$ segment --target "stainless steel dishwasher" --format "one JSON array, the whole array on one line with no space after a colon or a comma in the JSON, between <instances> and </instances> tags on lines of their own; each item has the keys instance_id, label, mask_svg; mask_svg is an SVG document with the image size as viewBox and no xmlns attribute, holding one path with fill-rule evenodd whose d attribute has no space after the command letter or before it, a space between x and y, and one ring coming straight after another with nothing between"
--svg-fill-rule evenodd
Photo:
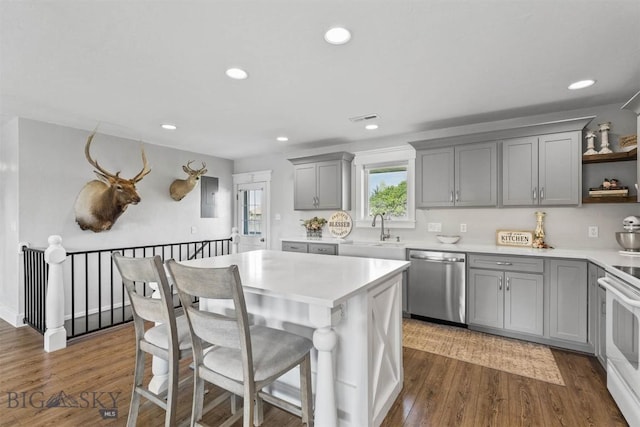
<instances>
[{"instance_id":1,"label":"stainless steel dishwasher","mask_svg":"<svg viewBox=\"0 0 640 427\"><path fill-rule=\"evenodd\" d=\"M408 289L408 310L411 315L461 324L465 324L465 298L465 271L466 255L462 253L438 252L415 250L409 250L409 257L410 263Z\"/></svg>"}]
</instances>

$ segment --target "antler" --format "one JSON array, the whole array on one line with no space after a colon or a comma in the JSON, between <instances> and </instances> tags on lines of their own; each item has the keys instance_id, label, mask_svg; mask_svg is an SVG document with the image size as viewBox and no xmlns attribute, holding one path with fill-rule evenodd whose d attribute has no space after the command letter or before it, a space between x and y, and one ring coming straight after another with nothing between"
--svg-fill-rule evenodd
<instances>
[{"instance_id":1,"label":"antler","mask_svg":"<svg viewBox=\"0 0 640 427\"><path fill-rule=\"evenodd\" d=\"M202 162L202 168L197 170L192 169L189 165L195 161L188 161L188 162L185 166L186 169L191 173L195 173L195 174L199 173L205 169L206 167L206 163L204 162Z\"/></svg>"},{"instance_id":2,"label":"antler","mask_svg":"<svg viewBox=\"0 0 640 427\"><path fill-rule=\"evenodd\" d=\"M148 168L148 164L146 156L144 150L144 148L141 143L141 150L143 163L143 167L141 171L134 177L130 180L136 182L138 182L152 170Z\"/></svg>"},{"instance_id":3,"label":"antler","mask_svg":"<svg viewBox=\"0 0 640 427\"><path fill-rule=\"evenodd\" d=\"M97 161L91 158L90 151L90 146L94 137L96 132L94 131L88 138L85 147L85 155L89 163L93 166L102 174L107 177L115 178L119 178L119 171L115 174L110 173L99 165ZM141 171L133 178L129 181L135 182L134 183L139 181L147 174L152 170L148 167L148 163L146 157L143 146L141 146L142 157L143 161L143 167Z\"/></svg>"},{"instance_id":4,"label":"antler","mask_svg":"<svg viewBox=\"0 0 640 427\"><path fill-rule=\"evenodd\" d=\"M85 147L85 155L89 163L96 168L99 172L108 177L114 178L120 173L113 174L107 171L98 164L98 162L92 159L90 153L90 146L96 132L94 131L88 138Z\"/></svg>"}]
</instances>

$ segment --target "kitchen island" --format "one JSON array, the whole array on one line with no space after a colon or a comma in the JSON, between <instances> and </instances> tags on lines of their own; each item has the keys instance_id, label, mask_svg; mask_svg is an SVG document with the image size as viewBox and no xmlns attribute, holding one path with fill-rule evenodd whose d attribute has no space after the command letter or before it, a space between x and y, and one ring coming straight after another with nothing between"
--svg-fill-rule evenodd
<instances>
[{"instance_id":1,"label":"kitchen island","mask_svg":"<svg viewBox=\"0 0 640 427\"><path fill-rule=\"evenodd\" d=\"M251 321L313 338L314 346L313 365L315 398L315 421L317 426L376 426L381 423L403 386L402 344L402 274L410 266L407 261L332 256L264 250L186 261L182 264L198 267L221 267L238 264ZM299 403L297 375L286 375L270 391L290 401ZM206 300L201 302L203 308L212 311L224 312L228 307L217 302Z\"/></svg>"}]
</instances>

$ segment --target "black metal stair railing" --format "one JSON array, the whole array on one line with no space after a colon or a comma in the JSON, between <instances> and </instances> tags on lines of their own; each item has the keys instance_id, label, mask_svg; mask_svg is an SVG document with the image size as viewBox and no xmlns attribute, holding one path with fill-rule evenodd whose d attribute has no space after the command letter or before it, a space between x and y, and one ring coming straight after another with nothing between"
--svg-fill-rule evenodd
<instances>
[{"instance_id":1,"label":"black metal stair railing","mask_svg":"<svg viewBox=\"0 0 640 427\"><path fill-rule=\"evenodd\" d=\"M68 252L64 268L65 286L65 328L69 339L81 336L132 321L132 314L124 286L110 255L116 251L131 257L148 257L158 255L164 260L170 259L183 260L231 254L231 238L190 242L114 248L96 250ZM44 250L23 247L24 259L25 311L24 321L42 334L46 331L45 313L46 289L48 266L44 260ZM154 292L145 285L140 284L139 292L148 295ZM174 298L174 307L181 307L177 294Z\"/></svg>"},{"instance_id":2,"label":"black metal stair railing","mask_svg":"<svg viewBox=\"0 0 640 427\"><path fill-rule=\"evenodd\" d=\"M45 261L44 253L44 249L34 248L30 248L22 246L23 256L24 286L24 316L23 321L43 335L46 329L45 323L46 309L45 299L46 295L46 288L48 277L48 265Z\"/></svg>"}]
</instances>

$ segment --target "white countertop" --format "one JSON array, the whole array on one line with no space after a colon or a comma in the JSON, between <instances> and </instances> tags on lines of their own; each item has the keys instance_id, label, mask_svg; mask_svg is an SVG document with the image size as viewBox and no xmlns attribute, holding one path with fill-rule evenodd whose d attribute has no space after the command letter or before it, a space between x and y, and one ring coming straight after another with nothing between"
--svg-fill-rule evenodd
<instances>
[{"instance_id":1,"label":"white countertop","mask_svg":"<svg viewBox=\"0 0 640 427\"><path fill-rule=\"evenodd\" d=\"M414 242L405 242L408 249L418 249L473 253L500 254L546 257L549 258L584 259L598 265L603 268L640 287L640 280L623 272L614 268L616 266L640 267L640 256L635 256L623 255L617 250L583 249L567 249L563 248L545 249L523 248L492 245L472 244L459 243L455 244L428 243Z\"/></svg>"},{"instance_id":2,"label":"white countertop","mask_svg":"<svg viewBox=\"0 0 640 427\"><path fill-rule=\"evenodd\" d=\"M180 262L184 264L197 267L224 267L237 263L245 292L254 293L285 298L289 300L332 308L342 303L354 295L363 292L408 268L409 262L403 261L367 258L344 257L268 250L262 250Z\"/></svg>"},{"instance_id":3,"label":"white countertop","mask_svg":"<svg viewBox=\"0 0 640 427\"><path fill-rule=\"evenodd\" d=\"M619 250L609 249L580 249L564 248L542 249L511 247L492 244L484 244L466 243L462 240L455 244L443 244L438 242L408 241L399 242L407 249L430 250L434 251L497 254L501 254L555 258L582 259L592 262L640 288L640 280L613 267L615 266L640 267L640 256L621 255ZM332 243L336 244L355 244L350 240L330 239L306 239L302 237L295 237L291 238L282 238L283 241ZM397 246L398 242L389 242ZM369 243L376 243L374 240Z\"/></svg>"}]
</instances>

